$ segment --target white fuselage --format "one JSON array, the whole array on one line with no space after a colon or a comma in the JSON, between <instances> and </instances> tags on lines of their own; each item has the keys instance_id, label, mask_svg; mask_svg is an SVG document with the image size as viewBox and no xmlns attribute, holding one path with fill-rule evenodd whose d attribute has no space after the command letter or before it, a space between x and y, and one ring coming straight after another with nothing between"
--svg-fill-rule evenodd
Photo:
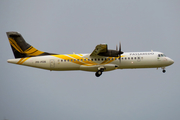
<instances>
[{"instance_id":1,"label":"white fuselage","mask_svg":"<svg viewBox=\"0 0 180 120\"><path fill-rule=\"evenodd\" d=\"M175 62L171 59L165 56L163 53L159 52L127 52L121 55L121 60L117 57L106 57L100 56L94 57L90 57L90 54L70 54L52 55L42 56L30 57L15 59L9 59L8 62L11 63L28 66L45 69L50 70L60 71L73 70L96 71L95 72L101 68L104 68L104 71L108 71L118 69L125 69L144 68L157 68L161 67L164 68L174 63Z\"/></svg>"}]
</instances>

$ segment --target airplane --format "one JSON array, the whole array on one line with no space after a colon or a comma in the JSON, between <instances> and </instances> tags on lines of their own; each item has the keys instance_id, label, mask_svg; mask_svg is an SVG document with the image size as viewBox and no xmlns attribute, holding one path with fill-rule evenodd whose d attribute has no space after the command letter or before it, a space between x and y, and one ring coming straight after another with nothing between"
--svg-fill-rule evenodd
<instances>
[{"instance_id":1,"label":"airplane","mask_svg":"<svg viewBox=\"0 0 180 120\"><path fill-rule=\"evenodd\" d=\"M103 72L112 71L112 70L121 69L126 69L147 68L162 68L162 72L164 73L166 72L165 67L171 65L175 62L174 61L161 52L156 52L152 51L148 52L122 52L121 49L121 43L119 43L119 50L116 44L116 50L109 50L107 44L101 44L97 45L92 53L88 54L57 54L46 52L41 51L35 48L26 42L20 33L12 31L13 32L6 32L8 38L10 43L10 45L14 54L15 59L8 59L7 62L10 63L27 66L53 71L60 71L79 70L86 71L95 72L95 76L97 77L101 76Z\"/></svg>"}]
</instances>

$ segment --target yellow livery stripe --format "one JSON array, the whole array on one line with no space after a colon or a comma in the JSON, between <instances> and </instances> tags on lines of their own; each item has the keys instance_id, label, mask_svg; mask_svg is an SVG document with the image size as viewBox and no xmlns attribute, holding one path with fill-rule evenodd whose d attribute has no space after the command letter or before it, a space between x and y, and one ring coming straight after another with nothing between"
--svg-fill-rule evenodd
<instances>
[{"instance_id":1,"label":"yellow livery stripe","mask_svg":"<svg viewBox=\"0 0 180 120\"><path fill-rule=\"evenodd\" d=\"M23 52L31 56L36 56L41 54L45 52L40 51L35 48L31 46L31 47L29 48L25 51Z\"/></svg>"},{"instance_id":2,"label":"yellow livery stripe","mask_svg":"<svg viewBox=\"0 0 180 120\"><path fill-rule=\"evenodd\" d=\"M16 41L11 38L9 38L9 41L10 43L18 52L23 53L23 51L16 42Z\"/></svg>"},{"instance_id":3,"label":"yellow livery stripe","mask_svg":"<svg viewBox=\"0 0 180 120\"><path fill-rule=\"evenodd\" d=\"M23 64L24 62L30 58L31 57L26 57L28 58L24 58L24 60L23 60L18 64Z\"/></svg>"},{"instance_id":4,"label":"yellow livery stripe","mask_svg":"<svg viewBox=\"0 0 180 120\"><path fill-rule=\"evenodd\" d=\"M109 59L113 58L112 57L108 57L106 60L101 63L101 64L105 64L108 60L109 62Z\"/></svg>"},{"instance_id":5,"label":"yellow livery stripe","mask_svg":"<svg viewBox=\"0 0 180 120\"><path fill-rule=\"evenodd\" d=\"M36 56L44 53L44 52L38 50L30 54L32 56Z\"/></svg>"},{"instance_id":6,"label":"yellow livery stripe","mask_svg":"<svg viewBox=\"0 0 180 120\"><path fill-rule=\"evenodd\" d=\"M31 47L31 49L24 51L26 54L31 54L36 51L37 51L37 49L33 47Z\"/></svg>"},{"instance_id":7,"label":"yellow livery stripe","mask_svg":"<svg viewBox=\"0 0 180 120\"><path fill-rule=\"evenodd\" d=\"M27 58L22 58L16 63L18 64L22 64L31 57L25 57Z\"/></svg>"},{"instance_id":8,"label":"yellow livery stripe","mask_svg":"<svg viewBox=\"0 0 180 120\"><path fill-rule=\"evenodd\" d=\"M80 59L79 60L83 59L83 62L87 64L92 64L94 65L97 64L91 61L88 61L88 59L84 60L84 58L77 56L79 55L73 54L67 54L70 56L76 59Z\"/></svg>"},{"instance_id":9,"label":"yellow livery stripe","mask_svg":"<svg viewBox=\"0 0 180 120\"><path fill-rule=\"evenodd\" d=\"M17 64L21 64L19 63L25 58L21 58L17 63Z\"/></svg>"},{"instance_id":10,"label":"yellow livery stripe","mask_svg":"<svg viewBox=\"0 0 180 120\"><path fill-rule=\"evenodd\" d=\"M34 47L31 47L33 46L30 47L24 51L25 53Z\"/></svg>"},{"instance_id":11,"label":"yellow livery stripe","mask_svg":"<svg viewBox=\"0 0 180 120\"><path fill-rule=\"evenodd\" d=\"M72 58L65 55L51 55L55 57L56 57L66 60L68 60L69 58L70 62L71 62L81 65L83 65L85 64L81 62L76 60L74 62L74 59ZM70 60L72 59L72 61Z\"/></svg>"},{"instance_id":12,"label":"yellow livery stripe","mask_svg":"<svg viewBox=\"0 0 180 120\"><path fill-rule=\"evenodd\" d=\"M116 59L114 57L112 60L112 58L107 62L105 63L107 64L112 62Z\"/></svg>"}]
</instances>

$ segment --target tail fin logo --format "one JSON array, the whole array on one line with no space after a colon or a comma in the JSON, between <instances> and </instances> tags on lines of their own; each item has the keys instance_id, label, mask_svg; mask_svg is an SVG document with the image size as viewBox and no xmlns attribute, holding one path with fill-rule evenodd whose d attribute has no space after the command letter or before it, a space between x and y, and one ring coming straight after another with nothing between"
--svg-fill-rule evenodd
<instances>
[{"instance_id":1,"label":"tail fin logo","mask_svg":"<svg viewBox=\"0 0 180 120\"><path fill-rule=\"evenodd\" d=\"M7 32L7 36L9 40L9 42L10 44L15 57L16 58L22 58L29 57L38 56L42 55L40 56L49 55L55 55L57 54L45 52L38 50L26 42L20 33L16 32Z\"/></svg>"},{"instance_id":2,"label":"tail fin logo","mask_svg":"<svg viewBox=\"0 0 180 120\"><path fill-rule=\"evenodd\" d=\"M18 52L23 53L23 51L15 41L16 40L14 40L11 38L9 38L9 41L10 43Z\"/></svg>"},{"instance_id":3,"label":"tail fin logo","mask_svg":"<svg viewBox=\"0 0 180 120\"><path fill-rule=\"evenodd\" d=\"M19 52L23 54L27 54L29 56L37 56L44 53L44 52L38 50L32 46L31 45L28 49L27 48L24 52L20 47L16 42L16 41L11 38L9 38L9 41L12 46Z\"/></svg>"}]
</instances>

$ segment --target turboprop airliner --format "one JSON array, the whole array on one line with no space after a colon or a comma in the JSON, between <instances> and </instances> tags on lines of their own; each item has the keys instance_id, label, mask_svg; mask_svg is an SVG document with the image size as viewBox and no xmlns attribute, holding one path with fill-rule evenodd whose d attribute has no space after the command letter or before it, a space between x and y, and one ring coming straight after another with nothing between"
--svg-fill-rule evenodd
<instances>
[{"instance_id":1,"label":"turboprop airliner","mask_svg":"<svg viewBox=\"0 0 180 120\"><path fill-rule=\"evenodd\" d=\"M100 44L96 46L92 53L88 54L57 54L46 52L41 51L35 48L26 42L20 33L16 32L7 32L7 36L9 40L15 59L8 59L7 62L10 63L27 66L44 69L52 71L61 71L78 70L95 72L95 76L97 77L101 76L103 72L110 71L118 69L125 69L146 68L162 68L162 72L164 73L166 72L165 67L166 67L174 63L174 61L161 52L156 52L152 51L148 52L122 52L121 49L121 44L119 44L119 50L117 46L116 45L116 50L109 50L107 44Z\"/></svg>"}]
</instances>

